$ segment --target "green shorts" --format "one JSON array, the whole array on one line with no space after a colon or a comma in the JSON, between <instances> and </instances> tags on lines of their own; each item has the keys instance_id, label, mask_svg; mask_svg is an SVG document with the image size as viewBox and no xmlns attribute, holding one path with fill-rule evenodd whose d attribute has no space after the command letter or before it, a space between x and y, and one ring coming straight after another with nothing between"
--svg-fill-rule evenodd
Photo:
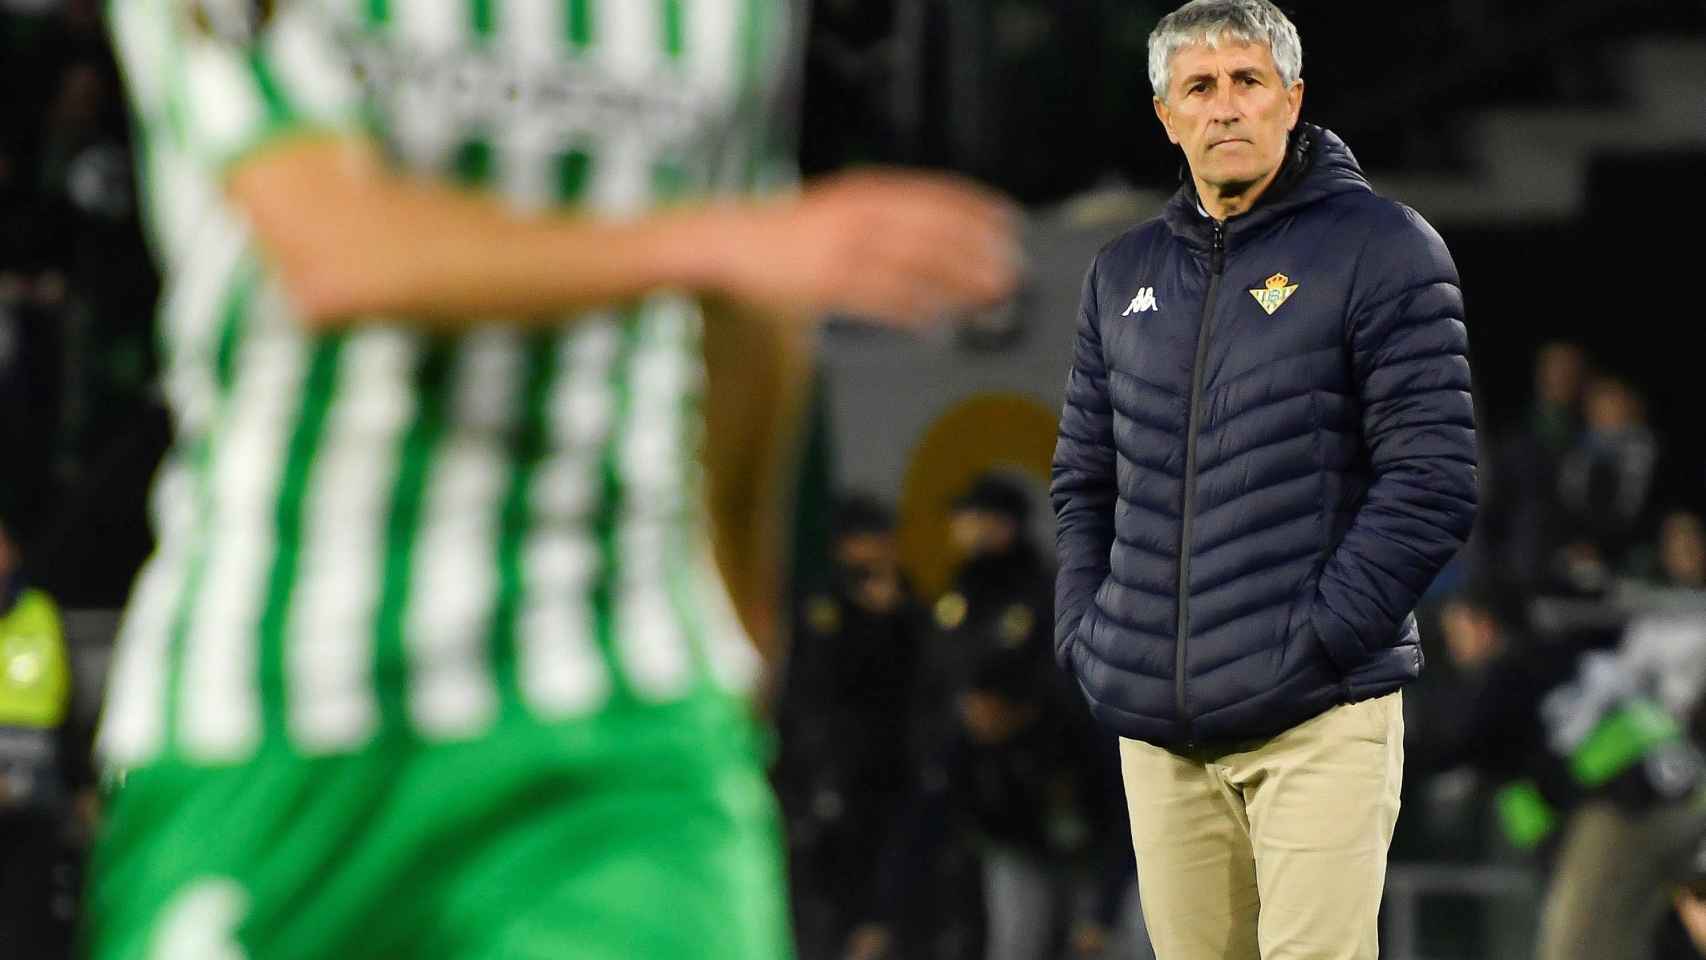
<instances>
[{"instance_id":1,"label":"green shorts","mask_svg":"<svg viewBox=\"0 0 1706 960\"><path fill-rule=\"evenodd\" d=\"M599 721L596 738L573 726L510 725L483 739L459 745L380 744L350 756L312 759L275 750L240 766L211 769L164 763L133 771L114 797L91 873L85 939L91 960L371 960L432 957L447 960L784 960L791 955L777 816L749 724L742 719L697 736L681 736L682 724L665 710Z\"/></svg>"}]
</instances>

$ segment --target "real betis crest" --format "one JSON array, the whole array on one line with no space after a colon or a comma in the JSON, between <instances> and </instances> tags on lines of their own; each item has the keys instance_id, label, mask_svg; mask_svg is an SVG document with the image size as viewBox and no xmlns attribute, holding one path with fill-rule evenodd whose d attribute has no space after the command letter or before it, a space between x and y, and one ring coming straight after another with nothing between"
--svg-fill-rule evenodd
<instances>
[{"instance_id":1,"label":"real betis crest","mask_svg":"<svg viewBox=\"0 0 1706 960\"><path fill-rule=\"evenodd\" d=\"M1256 301L1269 316L1273 315L1299 287L1297 284L1291 284L1288 277L1282 273L1277 273L1265 280L1265 289L1253 289L1249 291Z\"/></svg>"}]
</instances>

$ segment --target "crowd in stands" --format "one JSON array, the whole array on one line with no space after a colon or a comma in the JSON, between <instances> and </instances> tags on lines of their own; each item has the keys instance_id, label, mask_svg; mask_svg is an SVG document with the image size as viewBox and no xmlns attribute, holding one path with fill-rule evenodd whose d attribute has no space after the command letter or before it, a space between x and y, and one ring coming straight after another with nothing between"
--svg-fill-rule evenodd
<instances>
[{"instance_id":1,"label":"crowd in stands","mask_svg":"<svg viewBox=\"0 0 1706 960\"><path fill-rule=\"evenodd\" d=\"M1706 479L1680 446L1668 443L1649 420L1647 384L1599 364L1580 344L1554 340L1535 351L1531 400L1512 418L1485 418L1482 427L1482 511L1472 542L1428 597L1430 670L1416 691L1406 775L1422 797L1437 778L1473 772L1474 796L1498 824L1491 841L1462 850L1472 858L1513 860L1537 871L1546 886L1537 936L1544 957L1562 941L1598 944L1596 956L1645 956L1649 945L1662 958L1698 957L1703 904L1695 895L1655 882L1656 875L1706 875L1706 861L1698 861L1706 824L1697 801L1706 728ZM1426 804L1411 813L1412 836L1429 829Z\"/></svg>"},{"instance_id":2,"label":"crowd in stands","mask_svg":"<svg viewBox=\"0 0 1706 960\"><path fill-rule=\"evenodd\" d=\"M152 319L158 281L139 227L128 116L97 0L10 0L0 8L0 85L7 105L0 113L0 443L8 469L0 488L0 510L10 515L20 537L30 543L36 572L68 602L106 607L121 598L149 543L140 506L150 471L164 446L164 420L153 383L157 364Z\"/></svg>"}]
</instances>

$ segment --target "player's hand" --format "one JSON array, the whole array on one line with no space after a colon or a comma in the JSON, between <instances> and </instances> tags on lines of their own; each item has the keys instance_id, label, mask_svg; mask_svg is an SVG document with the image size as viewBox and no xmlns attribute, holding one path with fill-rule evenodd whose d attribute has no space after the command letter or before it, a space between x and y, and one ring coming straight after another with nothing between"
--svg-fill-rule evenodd
<instances>
[{"instance_id":1,"label":"player's hand","mask_svg":"<svg viewBox=\"0 0 1706 960\"><path fill-rule=\"evenodd\" d=\"M730 232L722 285L724 294L780 312L816 316L826 312L841 312L891 324L912 325L929 322L950 312L996 303L1010 295L1017 285L1021 258L1014 207L995 193L958 177L891 171L845 173L808 186L799 197L756 209Z\"/></svg>"},{"instance_id":2,"label":"player's hand","mask_svg":"<svg viewBox=\"0 0 1706 960\"><path fill-rule=\"evenodd\" d=\"M1674 897L1675 908L1690 939L1702 957L1706 957L1706 902L1684 890L1676 893Z\"/></svg>"},{"instance_id":3,"label":"player's hand","mask_svg":"<svg viewBox=\"0 0 1706 960\"><path fill-rule=\"evenodd\" d=\"M1109 937L1106 929L1098 924L1091 922L1078 922L1072 932L1071 941L1074 957L1099 957L1107 950Z\"/></svg>"},{"instance_id":4,"label":"player's hand","mask_svg":"<svg viewBox=\"0 0 1706 960\"><path fill-rule=\"evenodd\" d=\"M891 943L891 937L887 928L881 925L866 923L854 929L849 938L846 954L846 960L881 960L887 956Z\"/></svg>"}]
</instances>

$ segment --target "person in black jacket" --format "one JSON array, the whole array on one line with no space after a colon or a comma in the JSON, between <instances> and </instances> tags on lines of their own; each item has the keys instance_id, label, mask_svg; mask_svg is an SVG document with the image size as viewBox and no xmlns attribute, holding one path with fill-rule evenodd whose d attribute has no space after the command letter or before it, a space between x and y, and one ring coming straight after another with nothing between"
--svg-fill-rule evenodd
<instances>
[{"instance_id":1,"label":"person in black jacket","mask_svg":"<svg viewBox=\"0 0 1706 960\"><path fill-rule=\"evenodd\" d=\"M1068 938L1083 956L1106 944L1132 874L1124 843L1108 841L1123 834L1117 755L1113 739L1100 732L1050 661L1049 621L1051 570L1027 533L1030 506L1024 488L995 471L981 477L953 503L952 537L962 557L950 589L934 605L935 631L920 710L920 769L910 802L888 843L874 920L852 943L852 957L897 956L882 949L891 931L908 926L908 915L936 892L935 865L954 843L969 843L980 863L985 960L1054 960ZM951 896L938 909L959 907Z\"/></svg>"},{"instance_id":2,"label":"person in black jacket","mask_svg":"<svg viewBox=\"0 0 1706 960\"><path fill-rule=\"evenodd\" d=\"M1536 353L1533 370L1533 394L1518 419L1506 425L1489 442L1489 461L1483 474L1483 521L1479 533L1488 563L1508 572L1515 586L1531 590L1554 590L1562 538L1570 533L1570 525L1564 518L1558 480L1561 464L1582 436L1582 397L1588 372L1587 356L1580 345L1562 340L1545 343Z\"/></svg>"},{"instance_id":3,"label":"person in black jacket","mask_svg":"<svg viewBox=\"0 0 1706 960\"><path fill-rule=\"evenodd\" d=\"M1607 588L1612 577L1630 575L1642 541L1656 533L1657 481L1662 472L1660 443L1646 422L1644 403L1631 383L1613 375L1600 375L1589 383L1585 397L1585 430L1560 462L1556 481L1560 508L1560 531L1566 541L1552 560L1558 579L1583 593L1596 594Z\"/></svg>"},{"instance_id":4,"label":"person in black jacket","mask_svg":"<svg viewBox=\"0 0 1706 960\"><path fill-rule=\"evenodd\" d=\"M1145 918L1162 960L1373 960L1386 858L1398 811L1403 752L1400 689L1422 669L1415 603L1468 538L1477 507L1475 426L1460 280L1443 240L1415 211L1375 195L1343 140L1300 119L1302 50L1295 26L1267 0L1194 0L1161 20L1149 41L1156 114L1191 172L1162 215L1118 237L1098 254L1086 277L1053 470L1052 499L1059 522L1055 650L1103 724L1118 734Z\"/></svg>"},{"instance_id":5,"label":"person in black jacket","mask_svg":"<svg viewBox=\"0 0 1706 960\"><path fill-rule=\"evenodd\" d=\"M925 629L923 613L901 571L892 510L867 495L844 496L834 517L831 582L806 593L800 607L778 712L781 749L775 777L786 820L797 940L803 958L838 957L855 923L870 915L882 842L890 835L910 781L911 710Z\"/></svg>"}]
</instances>

